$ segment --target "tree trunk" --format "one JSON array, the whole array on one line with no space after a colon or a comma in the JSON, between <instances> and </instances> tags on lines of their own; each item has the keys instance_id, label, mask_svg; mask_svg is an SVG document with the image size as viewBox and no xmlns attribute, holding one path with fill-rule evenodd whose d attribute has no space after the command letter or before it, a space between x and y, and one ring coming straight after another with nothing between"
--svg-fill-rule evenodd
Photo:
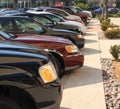
<instances>
[{"instance_id":1,"label":"tree trunk","mask_svg":"<svg viewBox=\"0 0 120 109\"><path fill-rule=\"evenodd\" d=\"M107 4L108 0L104 0L103 3L102 15L105 21L108 17L108 13Z\"/></svg>"},{"instance_id":2,"label":"tree trunk","mask_svg":"<svg viewBox=\"0 0 120 109\"><path fill-rule=\"evenodd\" d=\"M105 4L104 7L105 5L105 10L104 19L106 20L108 17L108 13L107 4L108 0L105 0Z\"/></svg>"},{"instance_id":3,"label":"tree trunk","mask_svg":"<svg viewBox=\"0 0 120 109\"><path fill-rule=\"evenodd\" d=\"M13 7L13 9L17 9L18 7L18 0L14 0Z\"/></svg>"}]
</instances>

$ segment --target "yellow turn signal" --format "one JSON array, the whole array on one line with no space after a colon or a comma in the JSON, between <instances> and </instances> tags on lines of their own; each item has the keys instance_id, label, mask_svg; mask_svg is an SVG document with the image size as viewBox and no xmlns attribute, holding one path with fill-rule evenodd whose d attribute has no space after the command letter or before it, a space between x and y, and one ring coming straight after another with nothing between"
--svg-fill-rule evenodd
<instances>
[{"instance_id":1,"label":"yellow turn signal","mask_svg":"<svg viewBox=\"0 0 120 109\"><path fill-rule=\"evenodd\" d=\"M50 61L49 63L39 68L39 74L42 79L44 83L49 83L57 79L58 78L55 67L54 66Z\"/></svg>"}]
</instances>

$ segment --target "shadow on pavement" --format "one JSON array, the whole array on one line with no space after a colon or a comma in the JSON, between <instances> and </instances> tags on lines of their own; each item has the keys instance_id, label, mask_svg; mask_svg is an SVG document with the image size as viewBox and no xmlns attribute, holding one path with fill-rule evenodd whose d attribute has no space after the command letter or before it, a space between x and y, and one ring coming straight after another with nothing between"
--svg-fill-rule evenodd
<instances>
[{"instance_id":1,"label":"shadow on pavement","mask_svg":"<svg viewBox=\"0 0 120 109\"><path fill-rule=\"evenodd\" d=\"M98 41L87 39L85 39L85 43L94 43L98 42Z\"/></svg>"},{"instance_id":2,"label":"shadow on pavement","mask_svg":"<svg viewBox=\"0 0 120 109\"><path fill-rule=\"evenodd\" d=\"M89 36L87 37L91 36L89 37L93 36L93 37L97 35L92 33L88 32L90 33L86 32L85 34L86 35L82 37L84 37Z\"/></svg>"},{"instance_id":3,"label":"shadow on pavement","mask_svg":"<svg viewBox=\"0 0 120 109\"><path fill-rule=\"evenodd\" d=\"M83 48L85 49L81 49L80 52L81 50L84 55L88 55L99 54L100 52L100 51L95 49L89 48Z\"/></svg>"},{"instance_id":4,"label":"shadow on pavement","mask_svg":"<svg viewBox=\"0 0 120 109\"><path fill-rule=\"evenodd\" d=\"M102 73L101 69L99 69L87 66L84 66L74 71L71 71L70 73L70 71L65 74L62 78L64 89L66 88L70 88L75 87L89 85L94 84L102 82L102 78L101 80L102 76L101 72Z\"/></svg>"},{"instance_id":5,"label":"shadow on pavement","mask_svg":"<svg viewBox=\"0 0 120 109\"><path fill-rule=\"evenodd\" d=\"M60 109L72 109L72 108L60 107Z\"/></svg>"}]
</instances>

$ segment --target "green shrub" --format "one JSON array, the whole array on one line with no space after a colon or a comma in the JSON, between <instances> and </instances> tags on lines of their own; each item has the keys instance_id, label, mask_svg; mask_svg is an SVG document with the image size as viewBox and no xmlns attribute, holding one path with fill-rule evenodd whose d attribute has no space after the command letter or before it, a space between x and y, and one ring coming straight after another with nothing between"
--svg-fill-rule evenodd
<instances>
[{"instance_id":1,"label":"green shrub","mask_svg":"<svg viewBox=\"0 0 120 109\"><path fill-rule=\"evenodd\" d=\"M106 22L109 27L111 23L110 19L107 19Z\"/></svg>"},{"instance_id":2,"label":"green shrub","mask_svg":"<svg viewBox=\"0 0 120 109\"><path fill-rule=\"evenodd\" d=\"M73 6L76 6L82 8L84 10L88 10L89 7L88 4L81 3L77 2L79 3L74 3Z\"/></svg>"},{"instance_id":3,"label":"green shrub","mask_svg":"<svg viewBox=\"0 0 120 109\"><path fill-rule=\"evenodd\" d=\"M100 15L101 16L97 16L99 19L101 24L104 20L104 17Z\"/></svg>"},{"instance_id":4,"label":"green shrub","mask_svg":"<svg viewBox=\"0 0 120 109\"><path fill-rule=\"evenodd\" d=\"M108 25L106 21L103 21L101 24L101 29L104 31L106 31L108 27Z\"/></svg>"},{"instance_id":5,"label":"green shrub","mask_svg":"<svg viewBox=\"0 0 120 109\"><path fill-rule=\"evenodd\" d=\"M120 17L120 11L119 11L116 16L119 17Z\"/></svg>"},{"instance_id":6,"label":"green shrub","mask_svg":"<svg viewBox=\"0 0 120 109\"><path fill-rule=\"evenodd\" d=\"M110 47L110 52L114 59L117 61L119 60L120 50L120 45L115 45Z\"/></svg>"},{"instance_id":7,"label":"green shrub","mask_svg":"<svg viewBox=\"0 0 120 109\"><path fill-rule=\"evenodd\" d=\"M114 14L108 14L109 17L114 17L116 15Z\"/></svg>"},{"instance_id":8,"label":"green shrub","mask_svg":"<svg viewBox=\"0 0 120 109\"><path fill-rule=\"evenodd\" d=\"M112 29L110 30L106 30L104 33L105 37L109 39L113 39L120 38L120 30L118 29Z\"/></svg>"},{"instance_id":9,"label":"green shrub","mask_svg":"<svg viewBox=\"0 0 120 109\"><path fill-rule=\"evenodd\" d=\"M108 28L115 29L119 29L119 26L114 24L110 24L108 27Z\"/></svg>"}]
</instances>

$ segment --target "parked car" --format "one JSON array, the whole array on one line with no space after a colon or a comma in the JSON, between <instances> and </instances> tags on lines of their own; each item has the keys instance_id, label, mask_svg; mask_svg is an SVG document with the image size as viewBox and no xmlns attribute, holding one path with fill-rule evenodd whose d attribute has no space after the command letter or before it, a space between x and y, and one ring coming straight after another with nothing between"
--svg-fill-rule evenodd
<instances>
[{"instance_id":1,"label":"parked car","mask_svg":"<svg viewBox=\"0 0 120 109\"><path fill-rule=\"evenodd\" d=\"M15 16L3 16L1 17L0 18L0 29L5 32L14 34L18 35L21 34L34 34L49 35L61 37L71 40L72 42L78 46L78 48L83 48L85 43L85 39L81 37L83 36L82 35L75 32L70 31L66 30L55 29L46 27L39 23L34 20L27 17Z\"/></svg>"},{"instance_id":2,"label":"parked car","mask_svg":"<svg viewBox=\"0 0 120 109\"><path fill-rule=\"evenodd\" d=\"M89 15L89 18L88 19L90 20L92 16L92 15L91 11L87 10L83 10L82 8L74 6L70 6L73 7L74 11L77 13L84 13Z\"/></svg>"},{"instance_id":3,"label":"parked car","mask_svg":"<svg viewBox=\"0 0 120 109\"><path fill-rule=\"evenodd\" d=\"M117 14L120 10L120 9L115 7L113 8L108 8L108 13L115 14Z\"/></svg>"},{"instance_id":4,"label":"parked car","mask_svg":"<svg viewBox=\"0 0 120 109\"><path fill-rule=\"evenodd\" d=\"M87 27L82 23L81 23L74 21L66 20L57 15L51 14L53 13L45 12L33 12L29 13L21 14L21 16L27 16L39 22L40 23L41 23L46 26L53 28L60 29L64 29L77 32L82 34L82 35L86 33Z\"/></svg>"},{"instance_id":5,"label":"parked car","mask_svg":"<svg viewBox=\"0 0 120 109\"><path fill-rule=\"evenodd\" d=\"M74 15L72 15L65 11L61 9L48 7L40 7L38 8L31 8L28 10L26 11L29 12L41 12L42 11L47 12L56 13L61 15L68 20L71 20L81 22L81 17Z\"/></svg>"},{"instance_id":6,"label":"parked car","mask_svg":"<svg viewBox=\"0 0 120 109\"><path fill-rule=\"evenodd\" d=\"M75 7L71 6L59 6L54 8L57 8L62 9L69 13L69 14L74 15L81 17L82 21L86 24L87 24L89 18L89 14L81 12L78 13L78 12Z\"/></svg>"},{"instance_id":7,"label":"parked car","mask_svg":"<svg viewBox=\"0 0 120 109\"><path fill-rule=\"evenodd\" d=\"M93 14L102 14L102 8L98 8L94 10L93 9Z\"/></svg>"},{"instance_id":8,"label":"parked car","mask_svg":"<svg viewBox=\"0 0 120 109\"><path fill-rule=\"evenodd\" d=\"M8 40L22 42L30 44L43 49L49 52L54 56L55 60L57 63L59 71L58 74L60 78L63 74L65 69L65 71L76 69L82 67L84 62L84 58L83 54L79 50L72 42L68 40L63 38L50 36L36 35L27 34L27 35L22 34L20 35L15 35L17 36L7 34L1 31L0 32L0 39L3 40Z\"/></svg>"},{"instance_id":9,"label":"parked car","mask_svg":"<svg viewBox=\"0 0 120 109\"><path fill-rule=\"evenodd\" d=\"M1 15L9 15L20 14L20 12L16 10L8 10L1 12L0 16Z\"/></svg>"},{"instance_id":10,"label":"parked car","mask_svg":"<svg viewBox=\"0 0 120 109\"><path fill-rule=\"evenodd\" d=\"M3 109L41 109L45 108L50 109L59 109L62 97L62 84L60 79L58 78L57 73L55 62L53 58L49 53L42 50L29 45L27 45L23 43L18 43L7 41L1 41L0 39L0 108Z\"/></svg>"}]
</instances>

